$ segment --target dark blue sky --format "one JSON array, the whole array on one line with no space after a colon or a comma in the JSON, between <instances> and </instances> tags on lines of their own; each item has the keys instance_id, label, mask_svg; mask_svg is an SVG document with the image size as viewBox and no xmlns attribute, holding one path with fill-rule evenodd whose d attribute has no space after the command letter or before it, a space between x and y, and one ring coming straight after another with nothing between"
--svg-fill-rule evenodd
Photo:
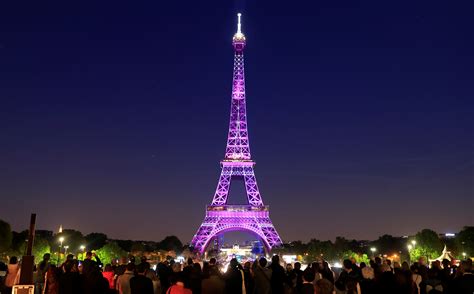
<instances>
[{"instance_id":1,"label":"dark blue sky","mask_svg":"<svg viewBox=\"0 0 474 294\"><path fill-rule=\"evenodd\" d=\"M175 234L188 242L204 217L204 208L212 199L220 171L219 162L224 156L229 114L233 56L231 39L236 27L236 12L243 12L243 30L247 37L246 58L247 99L251 149L256 165L257 178L264 201L270 205L272 219L283 240L331 239L339 235L354 238L373 238L384 233L407 235L427 227L443 232L459 230L463 225L473 225L474 171L474 26L472 1L324 1L242 1L134 1L126 4L115 1L71 1L19 3L14 6L0 5L0 217L12 223L15 229L26 229L30 212L37 212L39 228L56 229L60 224L86 232L100 231L112 237L159 240L168 234ZM245 198L241 195L231 195L235 202Z\"/></svg>"}]
</instances>

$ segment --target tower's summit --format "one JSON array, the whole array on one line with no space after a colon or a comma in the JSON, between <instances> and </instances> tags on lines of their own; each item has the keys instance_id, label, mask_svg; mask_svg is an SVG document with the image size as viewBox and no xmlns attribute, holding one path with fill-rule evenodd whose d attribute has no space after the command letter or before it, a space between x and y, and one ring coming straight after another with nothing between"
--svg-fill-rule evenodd
<instances>
[{"instance_id":1,"label":"tower's summit","mask_svg":"<svg viewBox=\"0 0 474 294\"><path fill-rule=\"evenodd\" d=\"M242 33L241 28L241 18L242 14L240 13L237 14L238 18L237 31L234 35L233 38L233 45L236 50L242 50L245 45L246 41L245 35Z\"/></svg>"}]
</instances>

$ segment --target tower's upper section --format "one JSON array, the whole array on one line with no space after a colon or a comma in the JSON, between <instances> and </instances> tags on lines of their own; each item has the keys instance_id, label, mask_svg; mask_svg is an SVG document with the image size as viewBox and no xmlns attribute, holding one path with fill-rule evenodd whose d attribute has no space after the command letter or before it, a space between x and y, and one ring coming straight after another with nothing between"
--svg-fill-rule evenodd
<instances>
[{"instance_id":1,"label":"tower's upper section","mask_svg":"<svg viewBox=\"0 0 474 294\"><path fill-rule=\"evenodd\" d=\"M239 13L237 14L238 18L237 31L234 35L233 38L233 43L232 41L235 50L237 51L241 51L244 49L246 42L245 35L242 33L241 28L241 13Z\"/></svg>"},{"instance_id":2,"label":"tower's upper section","mask_svg":"<svg viewBox=\"0 0 474 294\"><path fill-rule=\"evenodd\" d=\"M249 161L251 159L247 126L246 103L244 67L244 58L243 49L245 45L245 37L241 31L241 24L240 19L241 15L239 12L238 17L238 24L237 31L233 38L234 54L234 63L233 74L232 93L230 117L229 128L226 151L224 160L231 161Z\"/></svg>"}]
</instances>

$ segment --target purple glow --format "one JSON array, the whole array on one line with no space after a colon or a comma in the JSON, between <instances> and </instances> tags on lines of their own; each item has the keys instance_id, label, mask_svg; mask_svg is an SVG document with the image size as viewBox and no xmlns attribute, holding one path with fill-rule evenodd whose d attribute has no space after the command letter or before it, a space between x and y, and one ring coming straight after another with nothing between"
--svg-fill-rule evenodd
<instances>
[{"instance_id":1,"label":"purple glow","mask_svg":"<svg viewBox=\"0 0 474 294\"><path fill-rule=\"evenodd\" d=\"M230 119L225 158L221 163L222 170L214 197L211 205L207 207L206 215L204 220L191 242L191 246L195 248L198 252L203 253L212 238L220 234L230 231L247 231L255 234L261 238L265 246L269 250L274 247L283 244L269 217L269 207L264 205L258 188L254 171L254 163L251 158L248 135L245 96L244 61L243 52L246 42L245 36L240 32L240 14L239 16L238 32L233 36L234 58L233 81ZM243 177L246 189L248 205L227 205L228 196L231 180L236 177Z\"/></svg>"}]
</instances>

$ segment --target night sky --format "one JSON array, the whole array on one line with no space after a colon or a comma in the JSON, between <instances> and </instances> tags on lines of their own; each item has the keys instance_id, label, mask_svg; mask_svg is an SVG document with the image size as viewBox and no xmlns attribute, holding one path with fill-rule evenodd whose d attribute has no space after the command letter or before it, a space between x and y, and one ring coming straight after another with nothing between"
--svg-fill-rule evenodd
<instances>
[{"instance_id":1,"label":"night sky","mask_svg":"<svg viewBox=\"0 0 474 294\"><path fill-rule=\"evenodd\" d=\"M0 5L0 216L18 230L26 229L30 212L38 213L38 228L56 230L61 225L85 232L103 232L114 238L158 240L172 233L188 243L203 219L205 205L210 204L220 173L219 161L223 159L229 118L233 56L231 40L236 28L236 12L243 12L243 31L247 38L246 57L247 106L252 158L257 162L256 175L265 204L269 204L271 218L283 240L333 239L337 236L369 240L383 234L408 235L426 227L442 232L458 231L463 225L473 225L474 173L474 3L470 1L354 1L132 1L126 4L115 1L81 1L33 2L13 1L15 6ZM243 182L236 182L231 191L230 202L243 202Z\"/></svg>"}]
</instances>

